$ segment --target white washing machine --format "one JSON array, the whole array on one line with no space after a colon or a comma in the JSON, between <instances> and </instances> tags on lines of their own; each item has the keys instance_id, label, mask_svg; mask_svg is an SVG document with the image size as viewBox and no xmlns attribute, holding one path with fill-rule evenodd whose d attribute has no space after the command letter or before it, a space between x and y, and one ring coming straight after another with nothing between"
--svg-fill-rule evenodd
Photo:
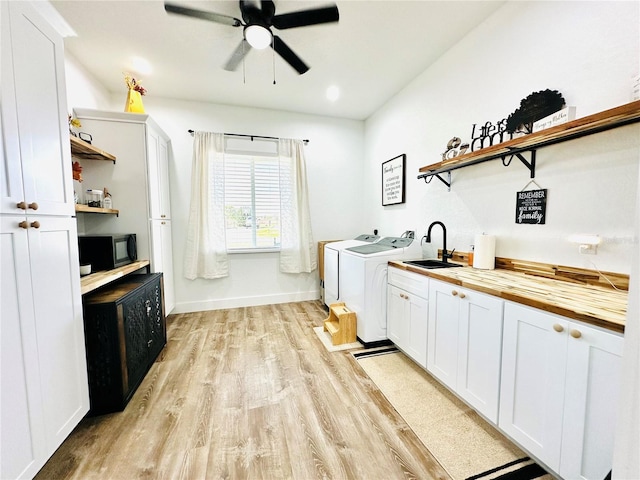
<instances>
[{"instance_id":1,"label":"white washing machine","mask_svg":"<svg viewBox=\"0 0 640 480\"><path fill-rule=\"evenodd\" d=\"M341 258L340 301L343 301L350 310L355 312L357 317L357 336L360 342L367 346L373 346L378 343L387 341L387 320L386 316L387 298L387 275L388 261L392 260L421 258L421 249L419 241L410 238L400 237L386 237L373 244L349 247L345 249Z\"/></svg>"},{"instance_id":2,"label":"white washing machine","mask_svg":"<svg viewBox=\"0 0 640 480\"><path fill-rule=\"evenodd\" d=\"M341 300L340 284L341 280L341 264L340 266L341 253L347 248L371 244L381 239L378 235L362 234L351 240L347 240L327 243L324 247L324 303L328 306Z\"/></svg>"}]
</instances>

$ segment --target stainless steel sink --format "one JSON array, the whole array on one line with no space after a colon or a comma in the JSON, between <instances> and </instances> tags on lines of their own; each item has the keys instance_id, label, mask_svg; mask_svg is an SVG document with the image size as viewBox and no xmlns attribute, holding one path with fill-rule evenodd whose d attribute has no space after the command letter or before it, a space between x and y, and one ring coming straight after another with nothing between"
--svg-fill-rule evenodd
<instances>
[{"instance_id":1,"label":"stainless steel sink","mask_svg":"<svg viewBox=\"0 0 640 480\"><path fill-rule=\"evenodd\" d=\"M439 260L431 259L424 259L426 260L421 260L403 261L405 263L427 269L447 268L456 267L460 267L463 265L452 263L444 262Z\"/></svg>"}]
</instances>

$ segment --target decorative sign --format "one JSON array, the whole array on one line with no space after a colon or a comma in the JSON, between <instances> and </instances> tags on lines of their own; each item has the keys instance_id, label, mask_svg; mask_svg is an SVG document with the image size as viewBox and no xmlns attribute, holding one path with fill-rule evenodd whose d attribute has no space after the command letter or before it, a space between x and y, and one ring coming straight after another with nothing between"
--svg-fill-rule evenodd
<instances>
[{"instance_id":1,"label":"decorative sign","mask_svg":"<svg viewBox=\"0 0 640 480\"><path fill-rule=\"evenodd\" d=\"M516 215L515 220L516 224L545 224L547 195L547 189L540 189L538 190L521 191L516 193Z\"/></svg>"},{"instance_id":2,"label":"decorative sign","mask_svg":"<svg viewBox=\"0 0 640 480\"><path fill-rule=\"evenodd\" d=\"M382 205L384 206L405 203L405 165L406 155L402 154L383 163L382 166Z\"/></svg>"},{"instance_id":3,"label":"decorative sign","mask_svg":"<svg viewBox=\"0 0 640 480\"><path fill-rule=\"evenodd\" d=\"M513 138L513 135L507 133L507 119L505 118L493 124L492 122L488 121L481 127L474 123L472 127L470 151L474 151L503 142L508 135L508 139Z\"/></svg>"}]
</instances>

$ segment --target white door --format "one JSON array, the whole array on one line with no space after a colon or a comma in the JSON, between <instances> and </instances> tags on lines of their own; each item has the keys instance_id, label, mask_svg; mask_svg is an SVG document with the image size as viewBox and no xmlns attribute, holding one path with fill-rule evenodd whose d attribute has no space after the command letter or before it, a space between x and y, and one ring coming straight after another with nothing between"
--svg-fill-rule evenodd
<instances>
[{"instance_id":1,"label":"white door","mask_svg":"<svg viewBox=\"0 0 640 480\"><path fill-rule=\"evenodd\" d=\"M170 204L169 167L169 145L166 139L151 125L147 125L147 155L149 182L149 188L150 218L157 219L171 219Z\"/></svg>"},{"instance_id":2,"label":"white door","mask_svg":"<svg viewBox=\"0 0 640 480\"><path fill-rule=\"evenodd\" d=\"M564 391L568 321L564 318L510 302L505 302L504 315L503 342L499 426L506 433L555 471L559 468L563 413Z\"/></svg>"},{"instance_id":3,"label":"white door","mask_svg":"<svg viewBox=\"0 0 640 480\"><path fill-rule=\"evenodd\" d=\"M497 425L498 417L502 340L503 300L471 290L459 291L460 304L458 348L458 367L456 392L472 406L490 420Z\"/></svg>"},{"instance_id":4,"label":"white door","mask_svg":"<svg viewBox=\"0 0 640 480\"><path fill-rule=\"evenodd\" d=\"M14 216L0 216L0 317L2 321L1 330L0 371L2 383L0 387L0 421L1 427L0 450L0 478L33 477L43 463L42 459L46 454L46 440L40 383L39 364L37 354L37 333L31 286L31 277L27 230L17 225L26 218Z\"/></svg>"},{"instance_id":5,"label":"white door","mask_svg":"<svg viewBox=\"0 0 640 480\"><path fill-rule=\"evenodd\" d=\"M459 301L457 296L451 294L458 288L453 285L431 279L429 284L428 329L428 347L427 370L455 392L456 386L457 364L458 329Z\"/></svg>"},{"instance_id":6,"label":"white door","mask_svg":"<svg viewBox=\"0 0 640 480\"><path fill-rule=\"evenodd\" d=\"M425 369L427 366L427 350L428 306L428 301L415 294L407 293L405 315L406 320L409 325L409 329L406 349L406 353Z\"/></svg>"},{"instance_id":7,"label":"white door","mask_svg":"<svg viewBox=\"0 0 640 480\"><path fill-rule=\"evenodd\" d=\"M562 477L574 479L603 479L612 468L614 439L617 414L618 396L621 384L621 363L624 340L622 336L571 322L569 329L565 404L563 421L562 452L559 472Z\"/></svg>"},{"instance_id":8,"label":"white door","mask_svg":"<svg viewBox=\"0 0 640 480\"><path fill-rule=\"evenodd\" d=\"M25 202L24 212L42 215L74 215L74 206L68 124L66 116L66 100L64 70L64 48L62 39L49 24L42 19L28 2L2 2L2 57L1 74L2 102L3 166L0 181L1 195L0 213L19 213L18 203Z\"/></svg>"},{"instance_id":9,"label":"white door","mask_svg":"<svg viewBox=\"0 0 640 480\"><path fill-rule=\"evenodd\" d=\"M398 347L403 350L408 346L406 341L409 336L409 323L405 317L406 291L392 285L388 285L387 324L387 331L388 339L392 341Z\"/></svg>"},{"instance_id":10,"label":"white door","mask_svg":"<svg viewBox=\"0 0 640 480\"><path fill-rule=\"evenodd\" d=\"M73 217L31 217L30 222L39 221L41 226L28 228L31 274L38 341L37 352L40 364L41 385L44 402L44 410L47 438L51 453L62 443L89 410L88 386L81 298L76 223Z\"/></svg>"},{"instance_id":11,"label":"white door","mask_svg":"<svg viewBox=\"0 0 640 480\"><path fill-rule=\"evenodd\" d=\"M175 306L175 297L173 275L172 236L172 225L170 220L151 220L152 242L152 247L151 268L153 272L163 272L165 315L169 315Z\"/></svg>"}]
</instances>

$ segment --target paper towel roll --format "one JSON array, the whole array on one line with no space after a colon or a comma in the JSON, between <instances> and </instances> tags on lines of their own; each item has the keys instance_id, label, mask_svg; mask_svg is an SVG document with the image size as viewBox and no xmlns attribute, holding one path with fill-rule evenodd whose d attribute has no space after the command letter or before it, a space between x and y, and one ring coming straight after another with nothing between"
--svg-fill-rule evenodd
<instances>
[{"instance_id":1,"label":"paper towel roll","mask_svg":"<svg viewBox=\"0 0 640 480\"><path fill-rule=\"evenodd\" d=\"M473 267L479 269L484 269L491 270L495 268L495 236L482 234L483 235L476 235L474 239L474 252Z\"/></svg>"}]
</instances>

